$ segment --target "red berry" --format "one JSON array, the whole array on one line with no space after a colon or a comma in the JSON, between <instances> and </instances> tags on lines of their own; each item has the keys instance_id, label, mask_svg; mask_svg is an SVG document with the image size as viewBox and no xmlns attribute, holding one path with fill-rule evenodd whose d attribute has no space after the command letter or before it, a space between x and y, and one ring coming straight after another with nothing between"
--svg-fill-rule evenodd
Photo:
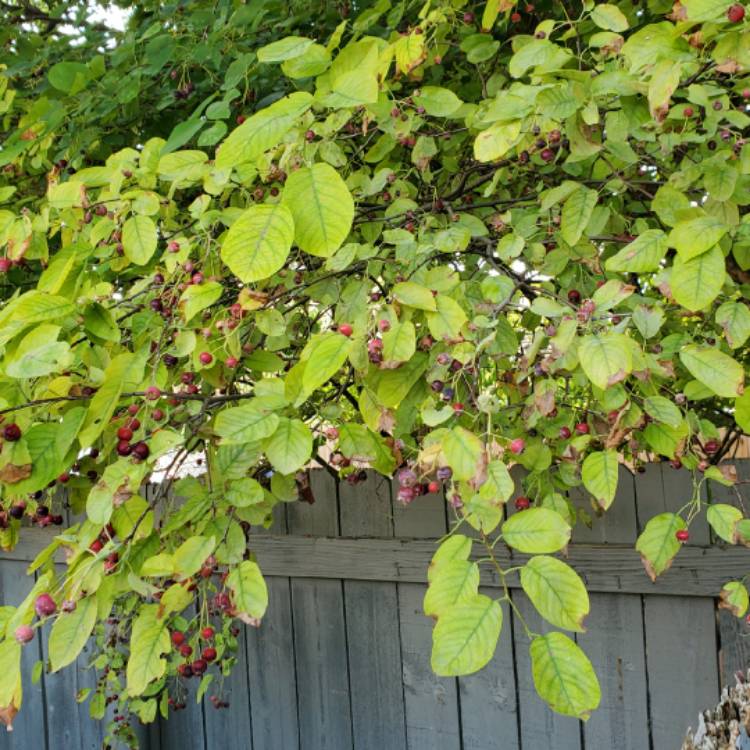
<instances>
[{"instance_id":1,"label":"red berry","mask_svg":"<svg viewBox=\"0 0 750 750\"><path fill-rule=\"evenodd\" d=\"M679 542L684 543L689 540L689 531L686 529L681 529L676 531L675 536Z\"/></svg>"},{"instance_id":2,"label":"red berry","mask_svg":"<svg viewBox=\"0 0 750 750\"><path fill-rule=\"evenodd\" d=\"M711 455L716 453L720 448L720 443L716 440L711 439L705 442L704 446L704 450L707 454Z\"/></svg>"},{"instance_id":3,"label":"red berry","mask_svg":"<svg viewBox=\"0 0 750 750\"><path fill-rule=\"evenodd\" d=\"M118 429L117 434L118 439L122 441L126 441L126 442L131 440L133 436L133 432L130 428L126 427L122 427Z\"/></svg>"},{"instance_id":4,"label":"red berry","mask_svg":"<svg viewBox=\"0 0 750 750\"><path fill-rule=\"evenodd\" d=\"M64 484L68 482L70 478L70 477L69 473L65 472L61 474L58 477L57 481L60 483Z\"/></svg>"},{"instance_id":5,"label":"red berry","mask_svg":"<svg viewBox=\"0 0 750 750\"><path fill-rule=\"evenodd\" d=\"M185 639L184 633L180 631L173 631L171 634L171 640L174 645L179 647L184 643Z\"/></svg>"},{"instance_id":6,"label":"red berry","mask_svg":"<svg viewBox=\"0 0 750 750\"><path fill-rule=\"evenodd\" d=\"M56 603L48 593L43 593L36 598L34 606L35 611L38 617L45 617L54 614L57 608Z\"/></svg>"},{"instance_id":7,"label":"red berry","mask_svg":"<svg viewBox=\"0 0 750 750\"><path fill-rule=\"evenodd\" d=\"M161 421L164 417L164 412L160 409L156 408L158 409L154 409L151 415L154 420L157 421Z\"/></svg>"},{"instance_id":8,"label":"red berry","mask_svg":"<svg viewBox=\"0 0 750 750\"><path fill-rule=\"evenodd\" d=\"M683 115L687 118L689 118L693 116L694 112L693 108L689 106L686 106L683 111Z\"/></svg>"},{"instance_id":9,"label":"red berry","mask_svg":"<svg viewBox=\"0 0 750 750\"><path fill-rule=\"evenodd\" d=\"M232 369L236 368L239 362L239 360L235 357L229 357L225 360L225 364L227 368Z\"/></svg>"},{"instance_id":10,"label":"red berry","mask_svg":"<svg viewBox=\"0 0 750 750\"><path fill-rule=\"evenodd\" d=\"M427 486L428 486L428 492L431 493L437 493L440 491L441 485L439 482L433 480L433 481L429 482Z\"/></svg>"},{"instance_id":11,"label":"red berry","mask_svg":"<svg viewBox=\"0 0 750 750\"><path fill-rule=\"evenodd\" d=\"M12 266L12 261L7 258L0 258L0 273L7 273Z\"/></svg>"},{"instance_id":12,"label":"red berry","mask_svg":"<svg viewBox=\"0 0 750 750\"><path fill-rule=\"evenodd\" d=\"M129 415L131 416L135 416L138 412L140 408L141 407L137 404L134 403L129 405L127 410Z\"/></svg>"},{"instance_id":13,"label":"red berry","mask_svg":"<svg viewBox=\"0 0 750 750\"><path fill-rule=\"evenodd\" d=\"M201 629L201 637L205 640L209 640L214 636L215 632L213 627L208 626Z\"/></svg>"},{"instance_id":14,"label":"red berry","mask_svg":"<svg viewBox=\"0 0 750 750\"><path fill-rule=\"evenodd\" d=\"M129 442L125 441L119 441L117 445L116 450L119 456L124 457L129 456L132 452L132 447Z\"/></svg>"},{"instance_id":15,"label":"red berry","mask_svg":"<svg viewBox=\"0 0 750 750\"><path fill-rule=\"evenodd\" d=\"M19 426L14 423L12 423L5 426L3 430L3 437L6 441L10 442L14 442L19 440L22 436L22 432Z\"/></svg>"},{"instance_id":16,"label":"red berry","mask_svg":"<svg viewBox=\"0 0 750 750\"><path fill-rule=\"evenodd\" d=\"M520 496L515 499L514 504L516 509L520 511L527 509L530 507L531 502L529 498L525 496Z\"/></svg>"},{"instance_id":17,"label":"red berry","mask_svg":"<svg viewBox=\"0 0 750 750\"><path fill-rule=\"evenodd\" d=\"M575 289L571 289L567 295L568 300L573 304L579 304L581 300L581 295L579 291Z\"/></svg>"},{"instance_id":18,"label":"red berry","mask_svg":"<svg viewBox=\"0 0 750 750\"><path fill-rule=\"evenodd\" d=\"M512 23L519 23L522 19L521 13L515 12L511 14L510 19Z\"/></svg>"},{"instance_id":19,"label":"red berry","mask_svg":"<svg viewBox=\"0 0 750 750\"><path fill-rule=\"evenodd\" d=\"M581 435L589 434L589 428L588 423L582 422L575 425L575 431Z\"/></svg>"},{"instance_id":20,"label":"red berry","mask_svg":"<svg viewBox=\"0 0 750 750\"><path fill-rule=\"evenodd\" d=\"M180 664L177 668L178 672L182 677L187 678L192 677L193 673L192 668L190 664Z\"/></svg>"},{"instance_id":21,"label":"red berry","mask_svg":"<svg viewBox=\"0 0 750 750\"><path fill-rule=\"evenodd\" d=\"M728 20L732 23L738 23L742 21L745 15L745 9L743 5L739 3L734 3L727 11L727 16Z\"/></svg>"},{"instance_id":22,"label":"red berry","mask_svg":"<svg viewBox=\"0 0 750 750\"><path fill-rule=\"evenodd\" d=\"M210 353L205 351L200 353L199 358L200 362L204 365L210 365L213 360L213 355Z\"/></svg>"},{"instance_id":23,"label":"red berry","mask_svg":"<svg viewBox=\"0 0 750 750\"><path fill-rule=\"evenodd\" d=\"M566 426L564 426L560 428L559 433L560 438L566 440L570 438L571 436L571 432L569 428Z\"/></svg>"},{"instance_id":24,"label":"red berry","mask_svg":"<svg viewBox=\"0 0 750 750\"><path fill-rule=\"evenodd\" d=\"M549 148L545 148L540 152L540 156L544 162L551 162L555 156L555 152Z\"/></svg>"},{"instance_id":25,"label":"red berry","mask_svg":"<svg viewBox=\"0 0 750 750\"><path fill-rule=\"evenodd\" d=\"M157 400L161 397L161 392L159 388L155 386L148 386L145 391L145 398L152 401Z\"/></svg>"},{"instance_id":26,"label":"red berry","mask_svg":"<svg viewBox=\"0 0 750 750\"><path fill-rule=\"evenodd\" d=\"M215 660L217 655L216 649L212 647L207 647L202 650L201 656L206 662L210 662Z\"/></svg>"},{"instance_id":27,"label":"red berry","mask_svg":"<svg viewBox=\"0 0 750 750\"><path fill-rule=\"evenodd\" d=\"M188 643L183 643L179 648L179 652L182 656L187 658L192 655L193 651L192 647Z\"/></svg>"},{"instance_id":28,"label":"red berry","mask_svg":"<svg viewBox=\"0 0 750 750\"><path fill-rule=\"evenodd\" d=\"M99 539L95 539L89 546L89 550L97 554L101 551L103 547L103 543Z\"/></svg>"},{"instance_id":29,"label":"red berry","mask_svg":"<svg viewBox=\"0 0 750 750\"><path fill-rule=\"evenodd\" d=\"M148 445L142 441L137 443L133 447L133 453L138 459L144 460L149 457L150 451Z\"/></svg>"},{"instance_id":30,"label":"red berry","mask_svg":"<svg viewBox=\"0 0 750 750\"><path fill-rule=\"evenodd\" d=\"M750 99L750 89L745 88L747 89L743 89L742 94L743 99L747 100Z\"/></svg>"},{"instance_id":31,"label":"red berry","mask_svg":"<svg viewBox=\"0 0 750 750\"><path fill-rule=\"evenodd\" d=\"M208 666L206 659L197 659L192 662L192 670L194 674L199 675L203 674L206 670Z\"/></svg>"},{"instance_id":32,"label":"red berry","mask_svg":"<svg viewBox=\"0 0 750 750\"><path fill-rule=\"evenodd\" d=\"M14 634L15 639L18 643L25 644L31 641L34 637L34 630L28 625L20 625L15 629Z\"/></svg>"},{"instance_id":33,"label":"red berry","mask_svg":"<svg viewBox=\"0 0 750 750\"><path fill-rule=\"evenodd\" d=\"M339 332L343 335L347 337L351 336L353 332L353 328L350 324L346 323L341 323L338 327Z\"/></svg>"},{"instance_id":34,"label":"red berry","mask_svg":"<svg viewBox=\"0 0 750 750\"><path fill-rule=\"evenodd\" d=\"M464 411L464 404L460 402L455 402L452 406L454 412L459 413Z\"/></svg>"},{"instance_id":35,"label":"red berry","mask_svg":"<svg viewBox=\"0 0 750 750\"><path fill-rule=\"evenodd\" d=\"M241 114L237 116L236 121L238 125L239 125L243 124L246 120L246 119L245 115Z\"/></svg>"},{"instance_id":36,"label":"red berry","mask_svg":"<svg viewBox=\"0 0 750 750\"><path fill-rule=\"evenodd\" d=\"M524 451L525 447L525 440L522 438L516 438L510 442L509 449L512 453L516 455L520 455Z\"/></svg>"},{"instance_id":37,"label":"red berry","mask_svg":"<svg viewBox=\"0 0 750 750\"><path fill-rule=\"evenodd\" d=\"M464 23L469 24L475 23L474 22L475 18L474 13L470 12L465 12L463 16Z\"/></svg>"},{"instance_id":38,"label":"red berry","mask_svg":"<svg viewBox=\"0 0 750 750\"><path fill-rule=\"evenodd\" d=\"M384 333L390 330L391 324L389 320L385 319L381 319L378 323L378 327L380 331Z\"/></svg>"}]
</instances>

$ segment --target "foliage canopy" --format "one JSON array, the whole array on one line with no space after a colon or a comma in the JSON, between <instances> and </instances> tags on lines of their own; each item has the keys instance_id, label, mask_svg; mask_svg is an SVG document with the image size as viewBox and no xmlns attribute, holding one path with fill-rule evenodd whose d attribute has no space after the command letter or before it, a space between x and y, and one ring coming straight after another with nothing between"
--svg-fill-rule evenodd
<instances>
[{"instance_id":1,"label":"foliage canopy","mask_svg":"<svg viewBox=\"0 0 750 750\"><path fill-rule=\"evenodd\" d=\"M400 502L418 502L423 493L443 491L457 523L431 564L424 611L435 619L432 668L444 675L468 674L487 664L503 631L501 602L478 593L480 557L492 564L497 541L532 558L500 579L516 576L539 613L559 630L582 631L590 601L579 575L559 557L575 524L592 522L615 501L620 463L637 470L656 456L693 471L694 491L679 514L664 513L649 522L636 545L652 578L667 570L700 513L723 542L750 544L750 523L739 506L707 502L704 484L733 482L716 464L750 426L750 394L744 393L750 323L750 146L742 137L748 126L750 36L742 5L721 0L598 3L437 0L354 2L221 1L136 6L122 32L92 21L87 3L2 5L0 38L5 52L0 78L0 433L1 544L12 548L28 525L68 524L31 566L38 579L27 600L0 608L0 704L12 714L21 704L20 645L50 620L49 669L70 665L91 634L97 645L96 667L110 666L91 695L91 715L102 718L108 702L146 722L179 706L181 680L227 672L234 662L237 620L258 625L268 604L265 584L253 554L253 536L280 503L296 501L311 463L356 483L367 467L398 478ZM528 630L534 685L554 710L584 719L599 703L598 681L583 651L562 631L538 635ZM728 582L722 598L741 617L749 604L743 582ZM591 496L591 513L572 506L565 493L581 484ZM514 498L509 468L524 468L524 497ZM117 721L110 731L119 741L134 743L128 721ZM142 488L157 469L160 490L147 496ZM64 574L53 564L63 550Z\"/></svg>"}]
</instances>

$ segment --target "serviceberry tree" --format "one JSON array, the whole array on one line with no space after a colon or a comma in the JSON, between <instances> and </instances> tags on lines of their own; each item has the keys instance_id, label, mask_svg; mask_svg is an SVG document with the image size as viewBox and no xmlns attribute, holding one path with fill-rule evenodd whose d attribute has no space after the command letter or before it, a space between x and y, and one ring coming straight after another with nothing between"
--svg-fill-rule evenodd
<instances>
[{"instance_id":1,"label":"serviceberry tree","mask_svg":"<svg viewBox=\"0 0 750 750\"><path fill-rule=\"evenodd\" d=\"M750 428L750 394L743 393L750 333L750 145L745 142L750 94L750 34L743 4L712 0L599 3L438 0L317 3L277 0L138 4L121 32L95 20L87 3L9 2L0 5L3 66L0 70L0 474L2 547L13 547L29 526L65 525L29 568L38 577L27 599L0 608L0 705L9 720L22 705L21 650L49 622L48 669L67 667L93 637L99 678L90 698L93 717L117 704L111 736L132 745L131 714L146 722L180 707L186 679L208 691L212 675L232 669L240 623L259 624L268 594L252 550L255 530L270 524L275 505L309 495L306 473L315 465L356 483L368 468L399 479L398 501L409 504L425 493L444 493L456 523L435 554L423 608L435 620L432 666L441 675L465 675L485 666L503 636L501 601L514 608L507 582L515 575L536 609L556 629L542 636L526 626L536 689L555 711L584 718L599 705L599 685L586 655L564 631L581 631L590 605L581 577L559 557L576 523L594 523L615 499L620 463L635 471L657 457L692 471L695 486L680 512L658 515L648 523L636 546L652 579L665 571L689 537L689 525L704 512L719 540L750 545L750 522L739 505L707 502L705 485L734 481L717 463ZM749 608L744 581L730 581L720 595L739 617ZM480 563L492 569L502 584L497 598L478 593ZM530 557L509 571L497 560L498 543ZM589 514L571 505L566 493L582 484L592 500ZM509 469L524 467L523 495L515 497Z\"/></svg>"}]
</instances>

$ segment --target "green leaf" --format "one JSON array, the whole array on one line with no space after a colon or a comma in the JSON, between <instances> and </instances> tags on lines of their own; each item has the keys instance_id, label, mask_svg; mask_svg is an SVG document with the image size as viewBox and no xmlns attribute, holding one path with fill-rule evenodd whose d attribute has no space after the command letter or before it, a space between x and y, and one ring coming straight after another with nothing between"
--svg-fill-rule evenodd
<instances>
[{"instance_id":1,"label":"green leaf","mask_svg":"<svg viewBox=\"0 0 750 750\"><path fill-rule=\"evenodd\" d=\"M435 339L439 340L457 338L460 334L462 328L467 321L467 317L462 307L450 297L440 294L435 298L436 312L427 312L427 321L430 332Z\"/></svg>"},{"instance_id":2,"label":"green leaf","mask_svg":"<svg viewBox=\"0 0 750 750\"><path fill-rule=\"evenodd\" d=\"M413 97L416 105L423 107L428 115L435 117L447 117L453 114L462 106L462 102L454 92L449 89L436 86L422 86L419 91L419 95Z\"/></svg>"},{"instance_id":3,"label":"green leaf","mask_svg":"<svg viewBox=\"0 0 750 750\"><path fill-rule=\"evenodd\" d=\"M384 363L393 364L408 361L414 354L416 350L416 333L414 324L408 321L402 323L397 321L392 325L391 329L383 335L383 352L382 352Z\"/></svg>"},{"instance_id":4,"label":"green leaf","mask_svg":"<svg viewBox=\"0 0 750 750\"><path fill-rule=\"evenodd\" d=\"M477 595L471 599L457 604L445 611L440 617L433 631L433 641L431 663L433 671L440 676L454 676L470 674L479 670L489 662L494 653L502 626L502 611L499 603L483 595Z\"/></svg>"},{"instance_id":5,"label":"green leaf","mask_svg":"<svg viewBox=\"0 0 750 750\"><path fill-rule=\"evenodd\" d=\"M282 417L279 421L278 427L265 444L265 452L268 459L274 468L283 474L290 474L301 468L309 461L312 451L312 434L309 429L301 420Z\"/></svg>"},{"instance_id":6,"label":"green leaf","mask_svg":"<svg viewBox=\"0 0 750 750\"><path fill-rule=\"evenodd\" d=\"M597 203L598 195L595 190L581 186L568 197L563 206L561 218L561 235L565 242L572 246L580 240L590 220Z\"/></svg>"},{"instance_id":7,"label":"green leaf","mask_svg":"<svg viewBox=\"0 0 750 750\"><path fill-rule=\"evenodd\" d=\"M521 568L520 578L523 589L541 616L554 626L584 633L583 620L589 612L589 598L584 583L575 571L563 561L547 556L534 556Z\"/></svg>"},{"instance_id":8,"label":"green leaf","mask_svg":"<svg viewBox=\"0 0 750 750\"><path fill-rule=\"evenodd\" d=\"M740 581L731 581L723 585L720 595L719 609L728 609L735 617L743 617L747 611L750 604L750 600L746 586Z\"/></svg>"},{"instance_id":9,"label":"green leaf","mask_svg":"<svg viewBox=\"0 0 750 750\"><path fill-rule=\"evenodd\" d=\"M268 605L268 593L266 583L257 564L249 560L245 560L230 572L226 584L231 591L234 604L238 611L254 619L261 619L265 613Z\"/></svg>"},{"instance_id":10,"label":"green leaf","mask_svg":"<svg viewBox=\"0 0 750 750\"><path fill-rule=\"evenodd\" d=\"M725 261L722 251L717 245L708 251L687 261L680 256L675 258L669 279L669 285L672 296L678 304L692 311L700 310L711 304L721 291L725 280Z\"/></svg>"},{"instance_id":11,"label":"green leaf","mask_svg":"<svg viewBox=\"0 0 750 750\"><path fill-rule=\"evenodd\" d=\"M249 283L269 278L284 266L290 252L295 232L294 220L288 207L283 204L265 204L251 206L232 224L222 244L221 253L222 260L241 281Z\"/></svg>"},{"instance_id":12,"label":"green leaf","mask_svg":"<svg viewBox=\"0 0 750 750\"><path fill-rule=\"evenodd\" d=\"M376 103L379 90L377 75L379 64L379 54L378 47L370 38L349 44L341 50L332 63L329 74L332 93L326 99L328 106L343 108Z\"/></svg>"},{"instance_id":13,"label":"green leaf","mask_svg":"<svg viewBox=\"0 0 750 750\"><path fill-rule=\"evenodd\" d=\"M182 309L186 323L189 323L193 317L218 301L222 294L223 288L220 283L213 281L209 281L199 284L192 284L187 287L183 293L178 304Z\"/></svg>"},{"instance_id":14,"label":"green leaf","mask_svg":"<svg viewBox=\"0 0 750 750\"><path fill-rule=\"evenodd\" d=\"M471 432L463 427L458 426L447 432L442 442L442 450L446 460L446 464L451 467L455 480L469 480L476 474L479 468L479 462L483 452L484 446L481 440Z\"/></svg>"},{"instance_id":15,"label":"green leaf","mask_svg":"<svg viewBox=\"0 0 750 750\"><path fill-rule=\"evenodd\" d=\"M747 340L750 336L750 310L744 302L727 301L720 306L716 311L715 318L716 323L721 326L724 331L726 340L730 347L734 349L741 347Z\"/></svg>"},{"instance_id":16,"label":"green leaf","mask_svg":"<svg viewBox=\"0 0 750 750\"><path fill-rule=\"evenodd\" d=\"M599 505L605 510L609 508L615 497L617 489L619 468L617 451L613 450L591 452L583 462L582 471L582 478L584 486L594 497Z\"/></svg>"},{"instance_id":17,"label":"green leaf","mask_svg":"<svg viewBox=\"0 0 750 750\"><path fill-rule=\"evenodd\" d=\"M89 78L89 69L85 64L77 62L71 62L66 61L59 62L51 66L48 73L48 78L51 85L55 88L68 94L73 95L83 90L87 85Z\"/></svg>"},{"instance_id":18,"label":"green leaf","mask_svg":"<svg viewBox=\"0 0 750 750\"><path fill-rule=\"evenodd\" d=\"M296 36L288 36L266 45L257 50L257 54L259 62L266 63L272 63L281 62L298 57L306 52L307 49L314 43L312 39Z\"/></svg>"},{"instance_id":19,"label":"green leaf","mask_svg":"<svg viewBox=\"0 0 750 750\"><path fill-rule=\"evenodd\" d=\"M722 222L712 216L701 216L693 219L678 222L669 234L668 241L669 246L675 248L683 261L687 261L706 252L716 245L723 235L728 231L728 227Z\"/></svg>"},{"instance_id":20,"label":"green leaf","mask_svg":"<svg viewBox=\"0 0 750 750\"><path fill-rule=\"evenodd\" d=\"M345 363L352 347L352 341L344 335L334 332L313 335L305 349L307 356L303 376L303 390L306 395L311 394L337 373Z\"/></svg>"},{"instance_id":21,"label":"green leaf","mask_svg":"<svg viewBox=\"0 0 750 750\"><path fill-rule=\"evenodd\" d=\"M299 120L312 104L313 98L309 93L299 91L285 97L257 112L232 131L220 146L216 156L216 168L221 170L230 169L246 162L254 162L265 152L277 146L288 132Z\"/></svg>"},{"instance_id":22,"label":"green leaf","mask_svg":"<svg viewBox=\"0 0 750 750\"><path fill-rule=\"evenodd\" d=\"M170 638L167 626L168 618L159 619L160 605L156 604L142 605L140 611L133 624L130 641L130 651L126 671L127 693L131 698L143 694L150 683L164 675L166 668L166 661L161 655L170 653L171 647Z\"/></svg>"},{"instance_id":23,"label":"green leaf","mask_svg":"<svg viewBox=\"0 0 750 750\"><path fill-rule=\"evenodd\" d=\"M442 542L433 556L427 571L428 581L432 581L441 566L449 563L455 560L462 560L466 561L470 557L473 543L470 538L460 534L453 534Z\"/></svg>"},{"instance_id":24,"label":"green leaf","mask_svg":"<svg viewBox=\"0 0 750 750\"><path fill-rule=\"evenodd\" d=\"M393 295L395 300L404 305L417 309L436 312L437 308L435 297L431 290L416 283L415 282L398 282L393 289Z\"/></svg>"},{"instance_id":25,"label":"green leaf","mask_svg":"<svg viewBox=\"0 0 750 750\"><path fill-rule=\"evenodd\" d=\"M229 408L222 411L217 415L214 427L215 433L222 438L222 444L228 445L249 443L262 440L272 435L276 430L279 424L279 417L275 414L269 412L252 399L251 401L238 407Z\"/></svg>"},{"instance_id":26,"label":"green leaf","mask_svg":"<svg viewBox=\"0 0 750 750\"><path fill-rule=\"evenodd\" d=\"M678 407L670 400L661 396L654 396L644 399L644 408L647 414L656 420L666 424L674 428L678 428L682 423L682 415Z\"/></svg>"},{"instance_id":27,"label":"green leaf","mask_svg":"<svg viewBox=\"0 0 750 750\"><path fill-rule=\"evenodd\" d=\"M687 14L687 19L692 22L715 21L725 21L725 15L728 8L732 4L731 0L682 0L681 4L684 8Z\"/></svg>"},{"instance_id":28,"label":"green leaf","mask_svg":"<svg viewBox=\"0 0 750 750\"><path fill-rule=\"evenodd\" d=\"M97 617L97 601L96 596L88 596L78 601L74 610L69 613L64 612L59 615L52 626L48 643L48 649L51 671L55 672L65 666L74 662L85 645L93 630Z\"/></svg>"},{"instance_id":29,"label":"green leaf","mask_svg":"<svg viewBox=\"0 0 750 750\"><path fill-rule=\"evenodd\" d=\"M515 486L514 482L504 463L499 460L491 460L487 467L487 476L486 480L480 487L479 493L482 497L497 503L504 503L510 498L514 490Z\"/></svg>"},{"instance_id":30,"label":"green leaf","mask_svg":"<svg viewBox=\"0 0 750 750\"><path fill-rule=\"evenodd\" d=\"M668 248L667 237L663 230L649 229L641 233L636 239L625 246L615 255L606 260L606 267L608 271L641 273L659 270L661 262L666 254Z\"/></svg>"},{"instance_id":31,"label":"green leaf","mask_svg":"<svg viewBox=\"0 0 750 750\"><path fill-rule=\"evenodd\" d=\"M738 362L728 355L713 347L692 344L684 347L680 350L679 355L683 364L693 377L719 396L729 398L735 398L743 393L744 383L744 369Z\"/></svg>"},{"instance_id":32,"label":"green leaf","mask_svg":"<svg viewBox=\"0 0 750 750\"><path fill-rule=\"evenodd\" d=\"M611 31L620 32L627 30L629 26L627 19L620 9L615 5L607 3L604 3L595 5L591 13L591 20L600 28Z\"/></svg>"},{"instance_id":33,"label":"green leaf","mask_svg":"<svg viewBox=\"0 0 750 750\"><path fill-rule=\"evenodd\" d=\"M531 664L534 684L539 695L555 712L585 720L599 705L601 697L600 686L592 666L585 654L570 638L558 631L533 638L530 647Z\"/></svg>"},{"instance_id":34,"label":"green leaf","mask_svg":"<svg viewBox=\"0 0 750 750\"><path fill-rule=\"evenodd\" d=\"M174 552L172 556L174 563L174 573L183 578L188 578L198 571L214 550L216 546L216 539L212 536L194 536L189 538L178 547Z\"/></svg>"},{"instance_id":35,"label":"green leaf","mask_svg":"<svg viewBox=\"0 0 750 750\"><path fill-rule=\"evenodd\" d=\"M438 617L455 604L473 599L478 594L479 578L479 568L477 564L461 559L453 559L436 567L434 574L424 598L424 611L427 616Z\"/></svg>"},{"instance_id":36,"label":"green leaf","mask_svg":"<svg viewBox=\"0 0 750 750\"><path fill-rule=\"evenodd\" d=\"M477 135L474 144L474 158L480 162L490 162L498 160L505 156L519 139L521 131L521 121L517 120L510 122L497 122Z\"/></svg>"},{"instance_id":37,"label":"green leaf","mask_svg":"<svg viewBox=\"0 0 750 750\"><path fill-rule=\"evenodd\" d=\"M736 528L738 522L742 520L744 514L737 508L727 504L717 503L713 503L708 507L707 514L707 520L715 533L723 540L731 544L736 544L738 540Z\"/></svg>"},{"instance_id":38,"label":"green leaf","mask_svg":"<svg viewBox=\"0 0 750 750\"><path fill-rule=\"evenodd\" d=\"M21 645L12 638L7 638L0 643L0 706L7 707L12 704L19 708L21 704Z\"/></svg>"},{"instance_id":39,"label":"green leaf","mask_svg":"<svg viewBox=\"0 0 750 750\"><path fill-rule=\"evenodd\" d=\"M533 554L541 554L555 552L565 547L570 540L571 528L559 514L546 508L537 507L525 510L514 514L503 524L502 529L503 538L508 545L521 552Z\"/></svg>"},{"instance_id":40,"label":"green leaf","mask_svg":"<svg viewBox=\"0 0 750 750\"><path fill-rule=\"evenodd\" d=\"M150 261L157 247L157 227L149 216L138 215L131 217L125 221L122 231L122 243L125 256L136 265L144 265Z\"/></svg>"},{"instance_id":41,"label":"green leaf","mask_svg":"<svg viewBox=\"0 0 750 750\"><path fill-rule=\"evenodd\" d=\"M30 331L21 341L16 348L13 356L8 358L5 370L7 375L20 379L26 379L40 377L59 371L69 365L73 359L68 342L56 342L61 329L58 325L39 325Z\"/></svg>"},{"instance_id":42,"label":"green leaf","mask_svg":"<svg viewBox=\"0 0 750 750\"><path fill-rule=\"evenodd\" d=\"M283 194L283 202L290 210L294 220L295 242L304 251L315 256L328 257L334 254L341 246L351 230L354 216L354 201L346 185L335 169L328 164L320 163L310 168L302 168L292 173L287 180Z\"/></svg>"},{"instance_id":43,"label":"green leaf","mask_svg":"<svg viewBox=\"0 0 750 750\"><path fill-rule=\"evenodd\" d=\"M679 515L672 513L662 513L649 520L636 543L636 549L641 555L645 569L652 581L668 569L681 546L681 542L676 537L676 532L687 528L685 522Z\"/></svg>"},{"instance_id":44,"label":"green leaf","mask_svg":"<svg viewBox=\"0 0 750 750\"><path fill-rule=\"evenodd\" d=\"M631 350L624 334L605 333L587 335L582 338L579 347L579 358L582 369L591 382L600 389L605 390L623 380L632 370Z\"/></svg>"}]
</instances>

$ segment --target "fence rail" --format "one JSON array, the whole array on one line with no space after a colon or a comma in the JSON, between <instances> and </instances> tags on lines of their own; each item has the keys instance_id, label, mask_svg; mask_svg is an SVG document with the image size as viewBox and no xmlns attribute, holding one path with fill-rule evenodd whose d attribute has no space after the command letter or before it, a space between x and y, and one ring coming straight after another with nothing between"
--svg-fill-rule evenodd
<instances>
[{"instance_id":1,"label":"fence rail","mask_svg":"<svg viewBox=\"0 0 750 750\"><path fill-rule=\"evenodd\" d=\"M731 681L735 670L749 665L746 625L716 608L715 595L726 580L743 576L750 568L750 550L713 546L709 527L702 521L691 526L691 542L680 553L671 570L654 584L647 578L632 542L652 515L681 507L691 495L689 474L656 463L635 479L623 469L618 495L611 510L591 528L577 527L567 559L584 578L592 595L588 631L575 637L592 660L602 686L602 706L586 724L550 713L536 696L531 679L527 642L511 611L505 608L505 624L496 656L480 674L458 679L435 677L429 666L431 623L421 612L427 567L438 539L448 530L447 505L437 496L421 498L407 509L393 502L391 482L373 476L360 486L338 485L322 471L311 480L315 502L280 505L272 530L258 534L252 545L269 583L270 607L260 629L246 628L241 637L240 662L227 683L231 709L217 712L210 704L196 704L142 733L142 747L157 750L541 750L676 750L687 726L695 723L699 709L715 704L721 685ZM15 733L0 739L0 748L99 748L103 731L74 700L75 692L95 679L90 669L45 676L28 690ZM20 574L50 538L46 530L31 529L17 550L0 555L0 585L4 602L17 602L31 584ZM535 630L546 630L522 592L514 586L513 601ZM42 643L24 651L26 670L45 656ZM489 573L481 582L487 593L496 594L496 581ZM721 501L737 502L732 490L720 490ZM750 475L750 461L739 461L740 477ZM570 500L583 509L589 501L573 492Z\"/></svg>"}]
</instances>

